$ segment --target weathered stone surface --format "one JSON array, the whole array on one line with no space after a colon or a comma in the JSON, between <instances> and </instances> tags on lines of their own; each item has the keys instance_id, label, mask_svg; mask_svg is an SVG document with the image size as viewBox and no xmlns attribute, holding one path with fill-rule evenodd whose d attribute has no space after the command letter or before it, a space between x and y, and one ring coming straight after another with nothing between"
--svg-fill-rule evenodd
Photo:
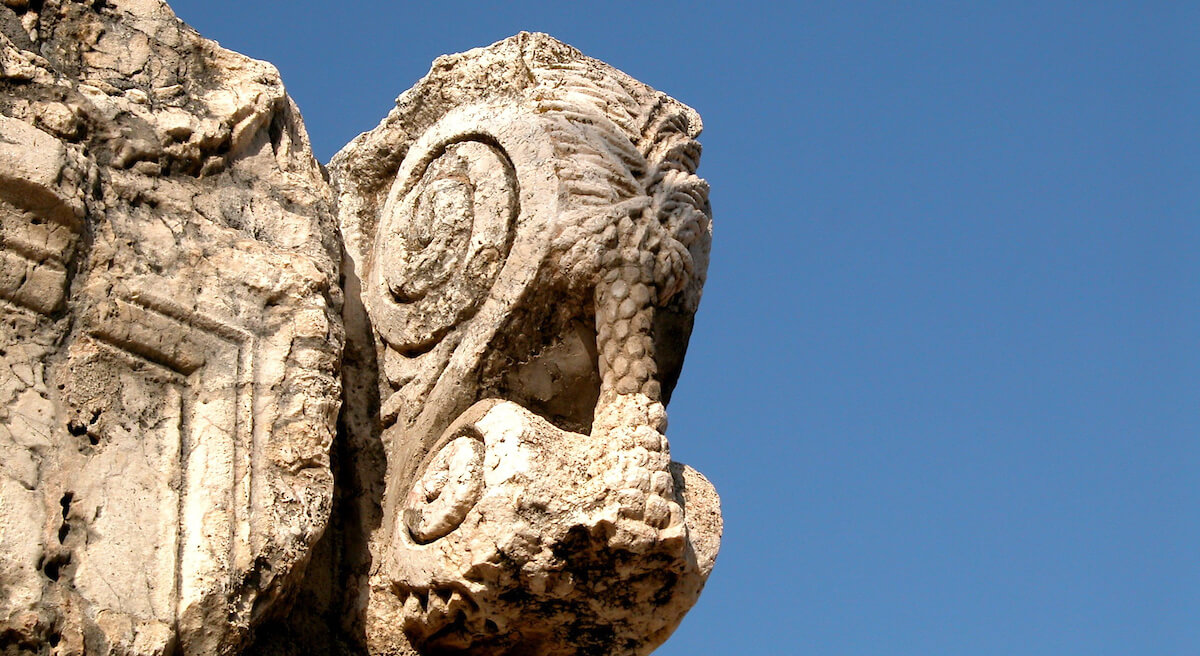
<instances>
[{"instance_id":1,"label":"weathered stone surface","mask_svg":"<svg viewBox=\"0 0 1200 656\"><path fill-rule=\"evenodd\" d=\"M670 462L664 405L678 375L704 278L711 234L706 184L697 177L699 118L693 110L543 34L522 34L489 47L438 59L429 75L398 99L396 109L374 130L359 137L334 158L331 168L347 255L347 379L344 462L353 462L341 524L347 551L358 554L339 571L360 614L343 615L345 633L365 640L370 653L646 654L665 639L694 602L714 562L721 529L716 495L701 475Z\"/></svg>"},{"instance_id":2,"label":"weathered stone surface","mask_svg":"<svg viewBox=\"0 0 1200 656\"><path fill-rule=\"evenodd\" d=\"M328 456L340 400L338 368L341 346L339 248L330 195L296 112L272 66L221 49L196 35L157 0L117 0L89 3L50 1L0 5L0 651L69 654L235 653L252 629L295 584L328 519L333 483Z\"/></svg>"},{"instance_id":3,"label":"weathered stone surface","mask_svg":"<svg viewBox=\"0 0 1200 656\"><path fill-rule=\"evenodd\" d=\"M441 58L377 128L356 138L331 164L332 187L313 158L300 118L271 66L221 49L180 23L160 0L4 1L0 19L0 652L46 654L645 654L664 641L696 599L717 557L721 528L718 498L702 475L669 459L665 405L679 373L705 276L711 232L706 183L696 176L700 119L693 110L543 34L522 34L482 49Z\"/></svg>"}]
</instances>

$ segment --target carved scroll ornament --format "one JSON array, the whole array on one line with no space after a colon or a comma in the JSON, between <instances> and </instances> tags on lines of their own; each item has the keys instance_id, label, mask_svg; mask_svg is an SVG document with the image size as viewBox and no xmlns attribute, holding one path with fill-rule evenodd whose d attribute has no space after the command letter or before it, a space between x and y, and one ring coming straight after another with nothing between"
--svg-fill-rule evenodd
<instances>
[{"instance_id":1,"label":"carved scroll ornament","mask_svg":"<svg viewBox=\"0 0 1200 656\"><path fill-rule=\"evenodd\" d=\"M717 495L703 476L670 460L664 407L679 371L706 270L711 231L706 182L697 177L699 119L693 110L542 34L522 34L487 48L442 58L375 131L362 135L335 157L332 167L343 231L376 349L387 472L379 527L371 539L372 568L366 630L373 651L385 651L385 643L410 641L420 653L644 654L665 640L695 601L713 564L721 534Z\"/></svg>"}]
</instances>

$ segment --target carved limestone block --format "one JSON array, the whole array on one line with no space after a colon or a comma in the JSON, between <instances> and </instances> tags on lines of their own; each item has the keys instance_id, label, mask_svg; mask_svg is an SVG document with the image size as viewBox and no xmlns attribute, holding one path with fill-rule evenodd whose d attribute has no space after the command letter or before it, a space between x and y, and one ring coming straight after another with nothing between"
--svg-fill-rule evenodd
<instances>
[{"instance_id":1,"label":"carved limestone block","mask_svg":"<svg viewBox=\"0 0 1200 656\"><path fill-rule=\"evenodd\" d=\"M670 460L665 407L679 373L707 268L711 218L706 183L695 175L701 119L688 107L542 34L522 34L486 48L440 59L378 128L357 138L333 160L328 180L311 153L303 126L274 69L198 37L159 0L0 2L0 651L6 654L263 655L315 653L436 654L646 654L666 639L698 597L717 555L722 525L716 493L702 475Z\"/></svg>"},{"instance_id":2,"label":"carved limestone block","mask_svg":"<svg viewBox=\"0 0 1200 656\"><path fill-rule=\"evenodd\" d=\"M337 239L331 198L297 115L273 67L227 51L199 37L158 0L116 0L94 3L50 1L0 4L0 653L108 654L228 654L238 652L272 605L295 588L329 515L333 485L329 456L340 400L339 361L342 343Z\"/></svg>"},{"instance_id":3,"label":"carved limestone block","mask_svg":"<svg viewBox=\"0 0 1200 656\"><path fill-rule=\"evenodd\" d=\"M377 439L387 454L382 480L358 480L362 497L382 500L359 511L369 536L369 569L356 572L367 599L363 630L372 653L433 653L646 654L666 638L695 601L714 562L721 528L716 495L704 477L670 461L664 408L678 375L704 279L711 234L706 182L697 177L699 118L693 110L543 34L522 34L483 49L442 57L375 130L360 136L333 159L331 170L352 277L347 284L348 353L358 353L362 376L378 379L378 425L368 394L348 396L344 421L352 448L365 455Z\"/></svg>"}]
</instances>

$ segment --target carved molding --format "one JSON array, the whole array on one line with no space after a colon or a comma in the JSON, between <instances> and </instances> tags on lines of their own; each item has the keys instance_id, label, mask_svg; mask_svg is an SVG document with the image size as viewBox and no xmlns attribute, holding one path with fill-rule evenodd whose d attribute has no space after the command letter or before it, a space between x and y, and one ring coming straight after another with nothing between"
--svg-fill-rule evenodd
<instances>
[{"instance_id":1,"label":"carved molding","mask_svg":"<svg viewBox=\"0 0 1200 656\"><path fill-rule=\"evenodd\" d=\"M74 376L120 376L123 389L143 378L149 382L148 392L162 395L165 401L152 409L159 413L159 422L141 416L142 424L151 428L143 438L159 437L159 444L144 446L168 475L147 479L132 477L101 482L106 499L142 502L141 508L108 503L108 514L129 513L92 525L101 536L144 529L135 519L140 516L150 525L165 518L164 553L148 566L147 580L157 585L145 587L145 581L106 581L106 559L123 557L102 539L82 551L74 584L96 603L129 608L128 599L139 595L139 587L158 597L170 589L169 611L160 600L151 605L154 618L177 625L191 609L215 606L205 598L226 593L251 560L254 540L248 515L254 507L255 460L261 429L255 428L255 335L229 323L179 308L166 301L144 294L99 303L86 321L92 326L72 347L71 370ZM84 478L93 480L88 470L108 467L103 451L104 435L94 436L101 445L85 467ZM100 399L92 399L93 407L101 408ZM219 603L211 612L223 612ZM89 490L76 491L86 498ZM129 586L122 592L113 586ZM125 370L114 374L114 366Z\"/></svg>"}]
</instances>

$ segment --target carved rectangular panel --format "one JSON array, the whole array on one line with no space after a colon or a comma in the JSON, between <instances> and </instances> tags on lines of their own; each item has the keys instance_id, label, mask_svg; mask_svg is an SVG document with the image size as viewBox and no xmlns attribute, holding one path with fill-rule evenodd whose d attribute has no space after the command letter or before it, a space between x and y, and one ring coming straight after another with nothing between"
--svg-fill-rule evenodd
<instances>
[{"instance_id":1,"label":"carved rectangular panel","mask_svg":"<svg viewBox=\"0 0 1200 656\"><path fill-rule=\"evenodd\" d=\"M84 548L75 578L76 587L92 601L142 617L171 623L215 588L225 587L249 558L253 436L253 336L237 327L175 307L165 300L143 296L101 303L88 334L72 346L74 375L106 384L112 396L103 403L113 418L101 424L94 455L80 478L104 489L79 491L82 498L100 500L106 505L91 526L101 539ZM119 561L123 553L143 557L140 570L122 578L111 575L129 568ZM115 548L103 541L123 543L126 548ZM112 472L113 476L97 475L99 469Z\"/></svg>"}]
</instances>

